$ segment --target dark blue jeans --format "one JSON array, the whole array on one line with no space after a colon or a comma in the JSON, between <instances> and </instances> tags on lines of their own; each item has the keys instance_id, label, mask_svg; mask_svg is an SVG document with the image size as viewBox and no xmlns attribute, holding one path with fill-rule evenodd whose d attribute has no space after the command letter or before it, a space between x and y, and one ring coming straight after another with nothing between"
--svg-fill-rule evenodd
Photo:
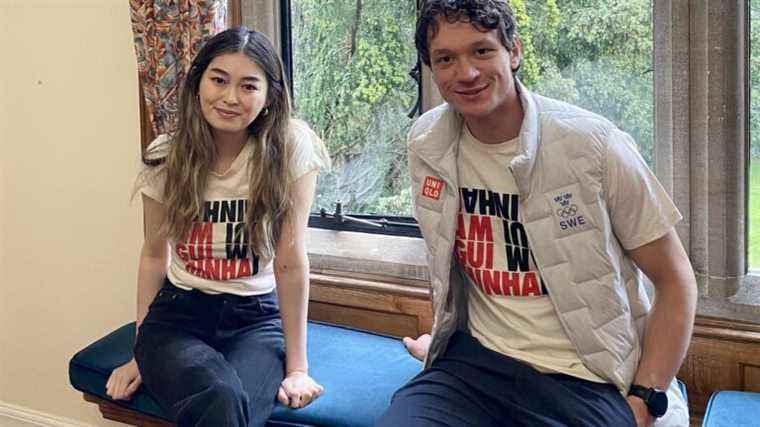
<instances>
[{"instance_id":1,"label":"dark blue jeans","mask_svg":"<svg viewBox=\"0 0 760 427\"><path fill-rule=\"evenodd\" d=\"M635 426L633 414L624 398L614 385L591 382L562 374L543 374L526 364L483 347L474 337L462 332L456 332L443 355L394 394L391 405L376 426L386 427L429 426L471 426L475 427L518 426L613 426L618 427Z\"/></svg>"},{"instance_id":2,"label":"dark blue jeans","mask_svg":"<svg viewBox=\"0 0 760 427\"><path fill-rule=\"evenodd\" d=\"M135 348L135 356L144 384L178 426L264 426L274 407L278 388L284 376L284 342L276 292L260 296L242 297L228 294L212 295L196 291L185 291L173 285L167 280L153 301L138 333Z\"/></svg>"}]
</instances>

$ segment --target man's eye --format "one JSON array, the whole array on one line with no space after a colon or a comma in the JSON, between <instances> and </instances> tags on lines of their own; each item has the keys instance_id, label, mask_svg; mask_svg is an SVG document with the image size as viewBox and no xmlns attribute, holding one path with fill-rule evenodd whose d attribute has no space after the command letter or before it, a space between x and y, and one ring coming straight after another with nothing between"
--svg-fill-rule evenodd
<instances>
[{"instance_id":1,"label":"man's eye","mask_svg":"<svg viewBox=\"0 0 760 427\"><path fill-rule=\"evenodd\" d=\"M476 50L476 54L481 56L489 53L493 50L489 48L481 48Z\"/></svg>"},{"instance_id":2,"label":"man's eye","mask_svg":"<svg viewBox=\"0 0 760 427\"><path fill-rule=\"evenodd\" d=\"M452 58L449 56L443 56L436 58L435 62L439 64L446 64L450 62Z\"/></svg>"}]
</instances>

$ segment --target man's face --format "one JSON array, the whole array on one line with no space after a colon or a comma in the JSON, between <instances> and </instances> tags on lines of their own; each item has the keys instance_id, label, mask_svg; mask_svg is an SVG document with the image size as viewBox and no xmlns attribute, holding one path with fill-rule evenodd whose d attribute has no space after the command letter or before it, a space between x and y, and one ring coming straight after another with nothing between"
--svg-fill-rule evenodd
<instances>
[{"instance_id":1,"label":"man's face","mask_svg":"<svg viewBox=\"0 0 760 427\"><path fill-rule=\"evenodd\" d=\"M511 69L518 67L520 60L520 48L519 41L515 39L515 46L510 53L501 43L496 30L482 32L469 23L465 22L450 23L439 16L438 21L438 30L434 37L429 34L429 45L431 68L434 79L443 98L457 110L468 122L492 118L506 111L507 105L518 97Z\"/></svg>"}]
</instances>

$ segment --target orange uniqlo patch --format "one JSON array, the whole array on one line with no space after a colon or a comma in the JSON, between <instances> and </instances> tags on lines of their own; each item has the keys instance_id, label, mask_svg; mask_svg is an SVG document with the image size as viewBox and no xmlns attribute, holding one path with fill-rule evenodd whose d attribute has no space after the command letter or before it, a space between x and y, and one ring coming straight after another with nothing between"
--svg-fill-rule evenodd
<instances>
[{"instance_id":1,"label":"orange uniqlo patch","mask_svg":"<svg viewBox=\"0 0 760 427\"><path fill-rule=\"evenodd\" d=\"M436 178L431 176L427 176L424 180L422 191L422 195L435 200L439 200L444 184L442 180Z\"/></svg>"}]
</instances>

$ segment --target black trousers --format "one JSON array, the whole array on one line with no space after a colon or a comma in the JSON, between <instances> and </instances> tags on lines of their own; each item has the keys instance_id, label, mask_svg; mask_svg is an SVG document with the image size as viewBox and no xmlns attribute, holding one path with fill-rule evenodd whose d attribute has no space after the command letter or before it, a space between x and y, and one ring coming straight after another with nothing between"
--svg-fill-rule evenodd
<instances>
[{"instance_id":1,"label":"black trousers","mask_svg":"<svg viewBox=\"0 0 760 427\"><path fill-rule=\"evenodd\" d=\"M284 342L276 292L259 296L242 297L228 294L211 295L196 291L184 291L167 281L155 298L139 331L135 348L135 356L144 384L179 426L264 426L276 403L276 394L284 374Z\"/></svg>"},{"instance_id":2,"label":"black trousers","mask_svg":"<svg viewBox=\"0 0 760 427\"><path fill-rule=\"evenodd\" d=\"M452 337L444 354L425 370L396 392L389 408L376 425L384 427L424 426L468 426L479 427L502 426L635 426L634 416L625 399L614 385L597 383L562 374L543 374L526 364L488 349L467 333L457 331Z\"/></svg>"}]
</instances>

